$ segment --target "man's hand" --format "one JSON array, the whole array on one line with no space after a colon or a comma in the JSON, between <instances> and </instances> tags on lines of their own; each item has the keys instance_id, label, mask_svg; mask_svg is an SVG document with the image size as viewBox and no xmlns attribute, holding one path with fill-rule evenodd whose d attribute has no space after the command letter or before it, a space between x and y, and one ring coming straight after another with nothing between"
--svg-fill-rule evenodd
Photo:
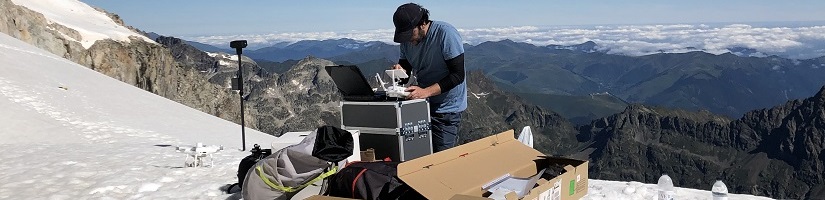
<instances>
[{"instance_id":1,"label":"man's hand","mask_svg":"<svg viewBox=\"0 0 825 200\"><path fill-rule=\"evenodd\" d=\"M396 64L392 66L391 69L396 70L394 69L398 69L403 70L406 74L406 70L402 69L404 68L399 64Z\"/></svg>"},{"instance_id":2,"label":"man's hand","mask_svg":"<svg viewBox=\"0 0 825 200\"><path fill-rule=\"evenodd\" d=\"M405 91L410 93L407 97L407 99L423 99L440 94L441 93L439 84L434 84L429 87L425 88L421 88L417 86L412 86L408 87Z\"/></svg>"}]
</instances>

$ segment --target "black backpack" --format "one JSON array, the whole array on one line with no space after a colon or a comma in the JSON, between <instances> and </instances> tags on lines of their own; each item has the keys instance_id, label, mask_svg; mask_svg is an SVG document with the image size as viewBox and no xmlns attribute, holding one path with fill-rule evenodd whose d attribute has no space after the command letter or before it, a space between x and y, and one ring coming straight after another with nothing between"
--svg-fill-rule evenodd
<instances>
[{"instance_id":1,"label":"black backpack","mask_svg":"<svg viewBox=\"0 0 825 200\"><path fill-rule=\"evenodd\" d=\"M239 164L237 173L238 183L235 183L227 187L226 190L227 193L231 193L233 186L237 186L239 190L243 185L244 179L247 173L257 162L266 157L272 154L271 149L261 149L258 144L254 144L253 148L250 150L251 154L242 159Z\"/></svg>"},{"instance_id":2,"label":"black backpack","mask_svg":"<svg viewBox=\"0 0 825 200\"><path fill-rule=\"evenodd\" d=\"M325 195L339 197L358 199L425 199L424 197L400 180L397 176L397 166L400 162L382 162L359 162L351 163L329 178L328 185Z\"/></svg>"}]
</instances>

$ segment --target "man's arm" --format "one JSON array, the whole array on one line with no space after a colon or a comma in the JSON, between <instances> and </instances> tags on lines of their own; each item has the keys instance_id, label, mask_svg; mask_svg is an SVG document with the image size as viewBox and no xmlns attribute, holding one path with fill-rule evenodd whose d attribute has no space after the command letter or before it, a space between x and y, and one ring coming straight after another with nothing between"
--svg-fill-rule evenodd
<instances>
[{"instance_id":1,"label":"man's arm","mask_svg":"<svg viewBox=\"0 0 825 200\"><path fill-rule=\"evenodd\" d=\"M423 89L416 86L412 86L406 90L411 93L408 98L414 99L425 98L432 96L438 95L444 92L448 91L464 81L465 76L464 69L464 62L463 53L453 58L445 61L448 66L449 74L438 82L427 87ZM420 89L424 92L418 92L419 90Z\"/></svg>"},{"instance_id":2,"label":"man's arm","mask_svg":"<svg viewBox=\"0 0 825 200\"><path fill-rule=\"evenodd\" d=\"M440 87L439 93L442 93L451 89L460 84L465 80L464 54L463 53L453 58L445 61L447 65L449 72L447 76L443 78L437 83Z\"/></svg>"}]
</instances>

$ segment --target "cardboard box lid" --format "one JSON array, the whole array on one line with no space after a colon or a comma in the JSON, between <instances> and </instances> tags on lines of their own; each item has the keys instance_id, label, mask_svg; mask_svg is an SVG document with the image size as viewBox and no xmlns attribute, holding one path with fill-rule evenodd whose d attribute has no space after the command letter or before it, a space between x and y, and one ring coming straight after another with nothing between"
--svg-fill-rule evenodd
<instances>
[{"instance_id":1,"label":"cardboard box lid","mask_svg":"<svg viewBox=\"0 0 825 200\"><path fill-rule=\"evenodd\" d=\"M536 164L534 160L541 159L544 154L515 140L513 129L495 135L484 138L440 152L401 163L398 167L398 177L428 199L449 199L456 194L461 194L480 197L483 193L482 186L487 183L508 173L515 177L528 177L536 173Z\"/></svg>"}]
</instances>

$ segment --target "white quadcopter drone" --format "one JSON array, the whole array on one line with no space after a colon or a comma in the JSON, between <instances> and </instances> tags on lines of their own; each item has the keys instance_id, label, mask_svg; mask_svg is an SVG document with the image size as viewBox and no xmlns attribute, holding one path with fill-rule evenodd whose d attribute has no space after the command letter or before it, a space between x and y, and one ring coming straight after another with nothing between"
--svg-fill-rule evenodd
<instances>
[{"instance_id":1,"label":"white quadcopter drone","mask_svg":"<svg viewBox=\"0 0 825 200\"><path fill-rule=\"evenodd\" d=\"M376 73L376 79L380 84L389 97L402 98L406 98L411 93L406 91L407 88L399 85L401 79L409 77L404 70L398 69L393 69L391 70L385 70L386 74L391 77L392 81L392 85L388 87L385 87L386 83L382 80L380 74Z\"/></svg>"},{"instance_id":2,"label":"white quadcopter drone","mask_svg":"<svg viewBox=\"0 0 825 200\"><path fill-rule=\"evenodd\" d=\"M178 146L175 151L186 154L184 165L186 167L200 167L205 166L203 162L208 156L210 163L209 167L214 166L214 160L212 155L217 152L223 150L223 146L206 146L201 143L196 143L196 146ZM192 159L190 162L190 158Z\"/></svg>"}]
</instances>

